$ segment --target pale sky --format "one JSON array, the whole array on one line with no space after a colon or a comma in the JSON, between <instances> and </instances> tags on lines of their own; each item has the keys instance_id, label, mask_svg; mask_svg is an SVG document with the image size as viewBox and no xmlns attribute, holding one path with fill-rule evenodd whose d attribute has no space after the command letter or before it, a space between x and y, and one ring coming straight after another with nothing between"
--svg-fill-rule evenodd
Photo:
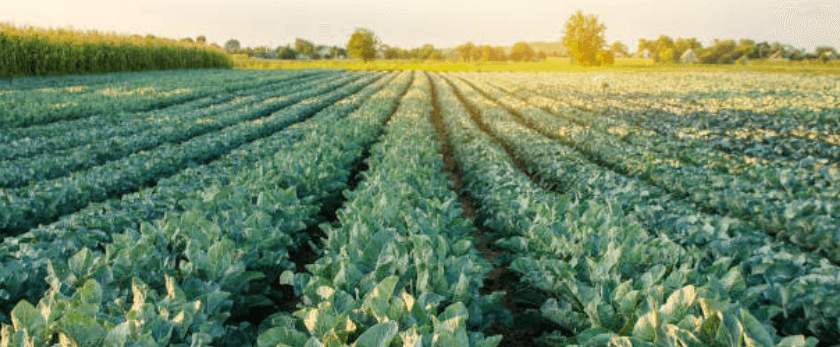
<instances>
[{"instance_id":1,"label":"pale sky","mask_svg":"<svg viewBox=\"0 0 840 347\"><path fill-rule=\"evenodd\" d=\"M654 39L661 34L677 37L697 37L706 47L715 38L749 38L759 41L778 41L811 51L816 45L829 45L840 49L840 23L837 18L840 0L791 1L785 0L719 0L703 1L625 0L568 1L560 0L522 0L499 2L483 0L441 0L419 1L379 0L248 0L240 2L221 0L5 0L0 9L0 22L43 27L68 27L177 38L205 35L209 41L221 44L232 37L238 39L244 47L266 45L273 47L293 42L297 36L319 44L344 46L355 27L368 27L386 44L406 48L432 43L437 47L453 47L470 40L477 44L511 45L517 41L560 41L563 23L577 9L596 14L607 25L606 36L609 43L619 39L635 51L639 37ZM779 31L785 11L790 14L787 30ZM795 4L779 10L776 5Z\"/></svg>"}]
</instances>

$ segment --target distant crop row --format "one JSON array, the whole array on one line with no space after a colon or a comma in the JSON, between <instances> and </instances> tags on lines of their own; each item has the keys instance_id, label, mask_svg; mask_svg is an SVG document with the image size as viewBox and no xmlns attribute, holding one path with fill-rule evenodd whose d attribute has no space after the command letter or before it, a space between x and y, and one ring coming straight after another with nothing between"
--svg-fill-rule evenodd
<instances>
[{"instance_id":1,"label":"distant crop row","mask_svg":"<svg viewBox=\"0 0 840 347\"><path fill-rule=\"evenodd\" d=\"M19 28L8 25L0 25L0 77L10 77L134 71L177 69L232 68L232 62L222 50L207 46L188 44L166 39L133 37L93 32L77 32L65 30L49 30L30 28Z\"/></svg>"}]
</instances>

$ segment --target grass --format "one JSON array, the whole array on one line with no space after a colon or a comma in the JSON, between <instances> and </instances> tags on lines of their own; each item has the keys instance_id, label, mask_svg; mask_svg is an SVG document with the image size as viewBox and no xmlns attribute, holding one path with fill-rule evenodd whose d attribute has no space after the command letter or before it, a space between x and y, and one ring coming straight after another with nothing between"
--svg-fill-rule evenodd
<instances>
[{"instance_id":1,"label":"grass","mask_svg":"<svg viewBox=\"0 0 840 347\"><path fill-rule=\"evenodd\" d=\"M367 63L356 60L281 60L252 58L242 55L233 56L235 69L290 69L327 68L357 70L410 70L443 71L496 72L582 72L605 71L642 72L706 72L731 71L820 74L831 75L840 75L840 62L823 63L813 62L782 62L752 61L746 65L730 64L656 64L652 60L631 58L617 58L614 66L598 67L585 67L573 64L567 58L549 58L541 62L469 62L406 60L375 60Z\"/></svg>"}]
</instances>

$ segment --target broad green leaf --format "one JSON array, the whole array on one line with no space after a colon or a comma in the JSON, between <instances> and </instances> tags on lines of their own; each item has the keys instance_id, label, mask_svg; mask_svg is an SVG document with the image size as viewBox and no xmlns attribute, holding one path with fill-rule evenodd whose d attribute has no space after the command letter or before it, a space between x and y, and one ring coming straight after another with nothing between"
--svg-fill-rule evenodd
<instances>
[{"instance_id":1,"label":"broad green leaf","mask_svg":"<svg viewBox=\"0 0 840 347\"><path fill-rule=\"evenodd\" d=\"M381 347L388 346L393 338L397 335L398 329L398 324L394 321L389 321L387 322L379 323L368 329L360 336L353 345L360 347Z\"/></svg>"},{"instance_id":2,"label":"broad green leaf","mask_svg":"<svg viewBox=\"0 0 840 347\"><path fill-rule=\"evenodd\" d=\"M107 330L98 323L93 317L79 314L71 311L64 315L57 323L57 329L60 333L60 337L72 342L77 346L98 346L103 342L107 334Z\"/></svg>"},{"instance_id":3,"label":"broad green leaf","mask_svg":"<svg viewBox=\"0 0 840 347\"><path fill-rule=\"evenodd\" d=\"M697 294L693 285L688 285L672 293L669 297L664 305L659 309L663 313L678 320L681 319L688 309L694 302Z\"/></svg>"},{"instance_id":4,"label":"broad green leaf","mask_svg":"<svg viewBox=\"0 0 840 347\"><path fill-rule=\"evenodd\" d=\"M387 313L390 307L389 303L400 277L394 276L389 276L382 280L365 298L362 308L369 309L374 316L379 322L383 322L386 318Z\"/></svg>"},{"instance_id":5,"label":"broad green leaf","mask_svg":"<svg viewBox=\"0 0 840 347\"><path fill-rule=\"evenodd\" d=\"M283 327L274 327L259 335L257 342L257 347L303 347L306 343L308 338L305 334L289 328Z\"/></svg>"},{"instance_id":6,"label":"broad green leaf","mask_svg":"<svg viewBox=\"0 0 840 347\"><path fill-rule=\"evenodd\" d=\"M763 324L745 309L741 309L740 312L745 332L745 338L744 342L747 347L773 347L774 345L772 338Z\"/></svg>"},{"instance_id":7,"label":"broad green leaf","mask_svg":"<svg viewBox=\"0 0 840 347\"><path fill-rule=\"evenodd\" d=\"M27 331L29 336L39 336L43 333L46 323L45 319L41 316L40 311L27 301L22 299L14 308L11 312L12 325L16 331Z\"/></svg>"},{"instance_id":8,"label":"broad green leaf","mask_svg":"<svg viewBox=\"0 0 840 347\"><path fill-rule=\"evenodd\" d=\"M650 342L657 342L657 329L659 325L659 311L653 310L639 318L635 325L633 329L633 336L635 336Z\"/></svg>"}]
</instances>

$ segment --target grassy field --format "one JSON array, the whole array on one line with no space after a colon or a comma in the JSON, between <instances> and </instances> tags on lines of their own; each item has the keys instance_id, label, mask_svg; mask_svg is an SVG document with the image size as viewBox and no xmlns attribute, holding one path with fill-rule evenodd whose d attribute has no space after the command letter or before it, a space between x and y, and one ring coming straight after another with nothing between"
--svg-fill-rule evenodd
<instances>
[{"instance_id":1,"label":"grassy field","mask_svg":"<svg viewBox=\"0 0 840 347\"><path fill-rule=\"evenodd\" d=\"M695 64L691 65L679 64L656 64L652 60L631 58L617 58L615 65L606 67L585 67L573 64L566 58L549 58L542 62L464 62L409 60L377 60L365 63L357 60L282 60L250 58L240 54L233 56L235 69L287 69L330 68L354 70L412 70L435 71L468 72L574 72L605 71L642 72L702 72L725 71L749 71L838 75L840 71L840 62L827 63L754 61L746 65Z\"/></svg>"}]
</instances>

